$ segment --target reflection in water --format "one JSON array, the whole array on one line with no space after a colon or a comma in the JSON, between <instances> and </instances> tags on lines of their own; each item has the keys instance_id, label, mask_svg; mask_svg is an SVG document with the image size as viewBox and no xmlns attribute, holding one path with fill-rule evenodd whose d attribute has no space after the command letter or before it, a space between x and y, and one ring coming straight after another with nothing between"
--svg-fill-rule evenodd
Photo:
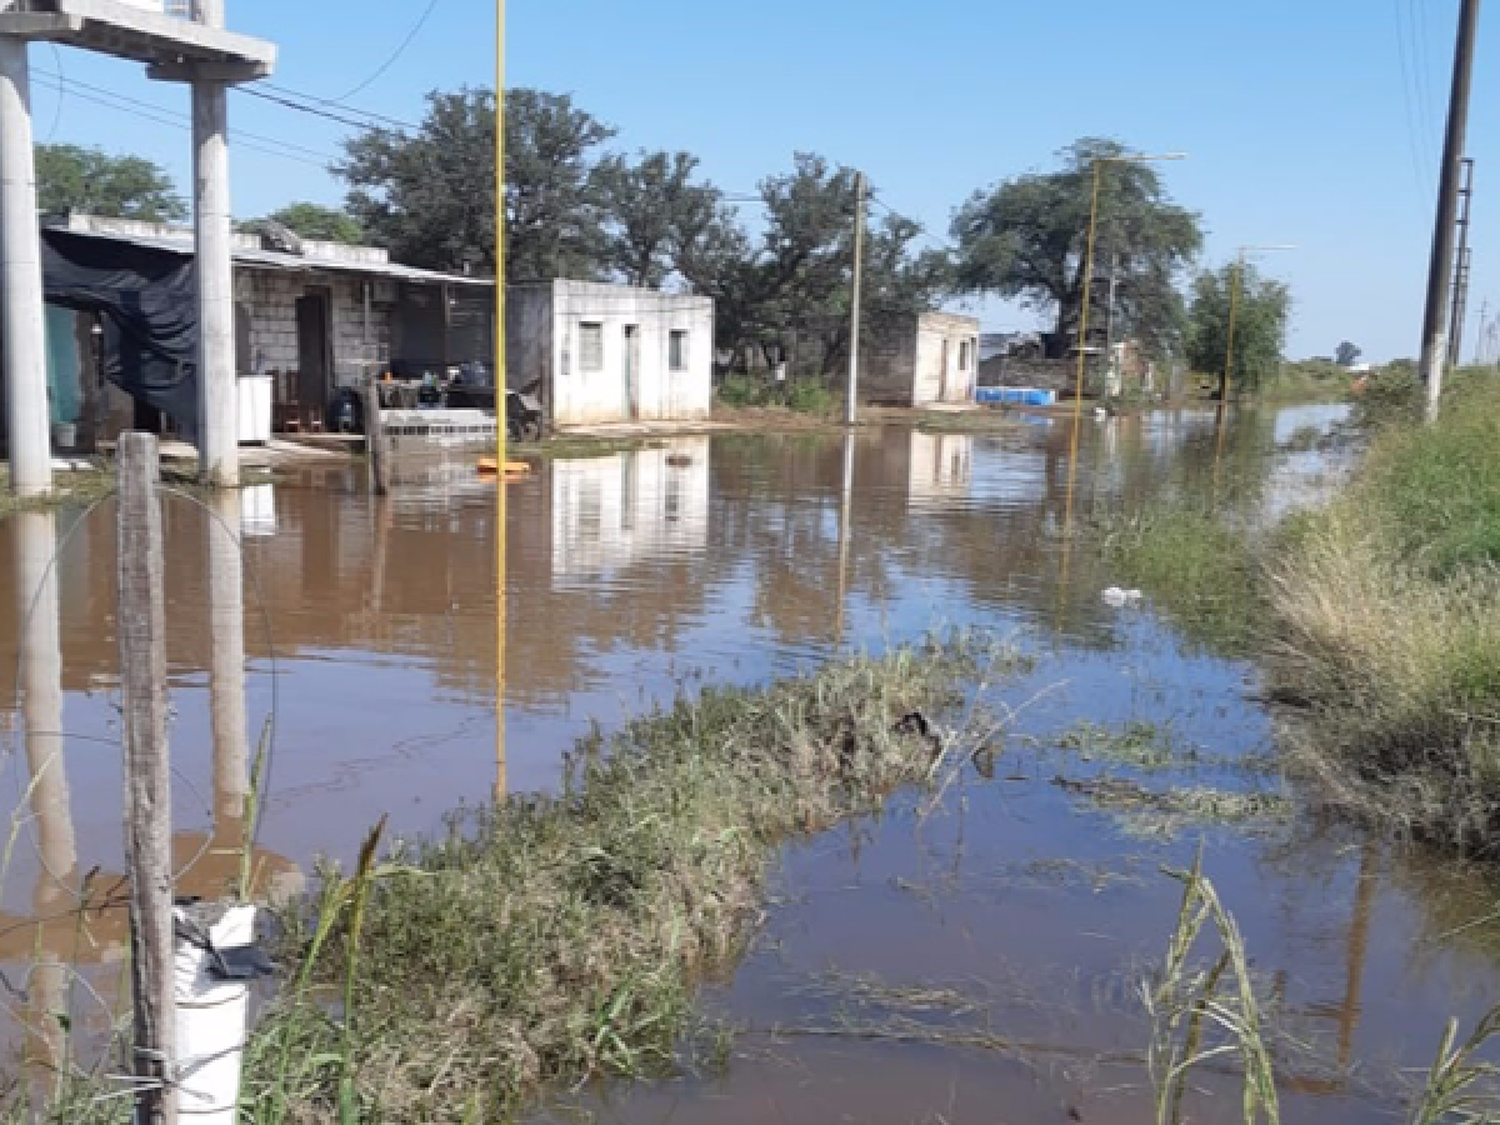
<instances>
[{"instance_id":1,"label":"reflection in water","mask_svg":"<svg viewBox=\"0 0 1500 1125\"><path fill-rule=\"evenodd\" d=\"M618 453L611 456L554 462L551 478L552 508L551 573L554 590L587 593L612 576L667 555L700 555L707 540L709 508L709 437L676 438L663 448Z\"/></svg>"},{"instance_id":2,"label":"reflection in water","mask_svg":"<svg viewBox=\"0 0 1500 1125\"><path fill-rule=\"evenodd\" d=\"M250 777L245 681L244 570L239 537L242 525L242 500L238 490L226 490L213 493L205 529L211 634L209 679L214 788L214 816L216 835L241 830Z\"/></svg>"},{"instance_id":3,"label":"reflection in water","mask_svg":"<svg viewBox=\"0 0 1500 1125\"><path fill-rule=\"evenodd\" d=\"M7 875L31 881L29 900L4 887L7 910L0 916L0 966L24 982L25 1012L20 1018L31 1079L42 1093L64 1062L70 1036L104 1035L115 1020L117 968L129 954L128 890L122 868L118 729L110 719L90 726L90 718L114 715L108 696L119 677L105 671L112 648L113 556L113 510L99 509L96 527L76 527L71 550L59 558L54 515L22 512L4 523L10 543L14 650L23 756L12 820L25 842L11 854ZM170 610L179 627L190 621L206 660L212 826L206 831L186 826L171 838L178 894L219 899L242 882L249 775L247 725L243 565L237 541L241 526L240 494L230 491L213 498L211 514L178 497L166 499L169 558L203 567L208 612L195 614L184 589L171 589ZM295 863L259 848L250 857L251 892L261 900L283 900L302 886ZM84 692L74 694L73 721L64 721L64 684L80 675L64 658L78 651L80 624L91 643ZM190 713L193 690L183 682L179 654L174 702ZM172 750L191 774L194 739L185 737ZM90 835L85 861L76 826L83 824ZM93 607L108 613L103 623L90 617ZM91 998L81 1012L74 1009L79 997ZM190 714L178 717L195 733Z\"/></svg>"},{"instance_id":4,"label":"reflection in water","mask_svg":"<svg viewBox=\"0 0 1500 1125\"><path fill-rule=\"evenodd\" d=\"M33 916L43 920L64 913L72 906L77 863L77 847L71 813L63 742L64 716L60 644L58 577L53 565L57 541L55 519L50 512L22 512L12 518L16 576L15 582L16 618L21 622L17 687L20 697L28 802L36 832L38 863L31 904ZM28 1074L40 1091L46 1074L62 1066L67 1037L66 970L57 947L34 941L35 961L30 975L26 1016Z\"/></svg>"}]
</instances>

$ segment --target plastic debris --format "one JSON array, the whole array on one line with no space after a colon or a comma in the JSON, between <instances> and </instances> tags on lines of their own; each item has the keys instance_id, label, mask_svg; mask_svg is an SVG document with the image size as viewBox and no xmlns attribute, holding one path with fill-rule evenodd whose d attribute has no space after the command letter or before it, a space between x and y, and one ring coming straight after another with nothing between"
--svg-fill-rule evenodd
<instances>
[{"instance_id":1,"label":"plastic debris","mask_svg":"<svg viewBox=\"0 0 1500 1125\"><path fill-rule=\"evenodd\" d=\"M1138 604L1142 599L1142 592L1137 589L1123 589L1119 587L1110 587L1103 591L1102 596L1103 601L1108 605L1115 608L1122 608L1128 605Z\"/></svg>"}]
</instances>

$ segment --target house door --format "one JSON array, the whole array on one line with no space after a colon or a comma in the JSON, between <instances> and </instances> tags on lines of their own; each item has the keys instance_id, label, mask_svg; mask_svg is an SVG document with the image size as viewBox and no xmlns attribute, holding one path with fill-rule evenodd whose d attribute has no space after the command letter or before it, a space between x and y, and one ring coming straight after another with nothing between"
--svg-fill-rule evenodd
<instances>
[{"instance_id":1,"label":"house door","mask_svg":"<svg viewBox=\"0 0 1500 1125\"><path fill-rule=\"evenodd\" d=\"M939 381L939 393L938 398L940 402L947 402L949 395L950 341L945 338L941 342Z\"/></svg>"},{"instance_id":2,"label":"house door","mask_svg":"<svg viewBox=\"0 0 1500 1125\"><path fill-rule=\"evenodd\" d=\"M640 354L640 333L638 325L626 325L624 329L623 368L623 417L627 420L637 420L640 416L640 392L639 388Z\"/></svg>"},{"instance_id":3,"label":"house door","mask_svg":"<svg viewBox=\"0 0 1500 1125\"><path fill-rule=\"evenodd\" d=\"M331 380L333 363L330 327L330 293L326 290L310 289L295 302L298 339L299 371L298 379L299 421L305 430L322 430L325 408L331 396Z\"/></svg>"}]
</instances>

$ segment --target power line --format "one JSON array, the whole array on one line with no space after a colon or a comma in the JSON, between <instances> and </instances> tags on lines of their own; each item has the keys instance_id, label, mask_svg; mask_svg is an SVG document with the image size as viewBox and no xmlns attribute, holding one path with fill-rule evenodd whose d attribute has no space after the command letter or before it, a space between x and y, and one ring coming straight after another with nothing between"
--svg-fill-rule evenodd
<instances>
[{"instance_id":1,"label":"power line","mask_svg":"<svg viewBox=\"0 0 1500 1125\"><path fill-rule=\"evenodd\" d=\"M366 131L379 127L368 121L357 120L348 116L273 93L247 86L238 88L239 93L282 106L303 113L324 118L359 130ZM404 126L413 130L416 126Z\"/></svg>"},{"instance_id":2,"label":"power line","mask_svg":"<svg viewBox=\"0 0 1500 1125\"><path fill-rule=\"evenodd\" d=\"M1418 0L1408 0L1413 36L1413 47L1416 66L1419 106L1422 123L1430 122L1433 118L1434 99L1432 94L1430 45L1422 5ZM1429 168L1435 161L1429 133L1423 133L1424 154Z\"/></svg>"},{"instance_id":3,"label":"power line","mask_svg":"<svg viewBox=\"0 0 1500 1125\"><path fill-rule=\"evenodd\" d=\"M173 128L191 130L191 119L172 110L71 79L64 84L57 75L39 68L35 73L40 76L39 84L58 93L129 114L134 118ZM324 170L336 158L273 138L236 130L234 136L240 146L256 152L306 164ZM301 155L289 150L299 150L310 155Z\"/></svg>"},{"instance_id":4,"label":"power line","mask_svg":"<svg viewBox=\"0 0 1500 1125\"><path fill-rule=\"evenodd\" d=\"M1395 35L1399 58L1402 83L1402 97L1406 121L1406 130L1415 188L1420 196L1423 190L1422 164L1418 148L1415 107L1413 103L1411 67L1407 58L1406 32L1402 0L1392 0L1396 22Z\"/></svg>"},{"instance_id":5,"label":"power line","mask_svg":"<svg viewBox=\"0 0 1500 1125\"><path fill-rule=\"evenodd\" d=\"M436 8L438 0L429 0L428 4L410 31L389 58L367 79L337 99L334 104L340 103L362 92L381 78L404 54L424 28Z\"/></svg>"},{"instance_id":6,"label":"power line","mask_svg":"<svg viewBox=\"0 0 1500 1125\"><path fill-rule=\"evenodd\" d=\"M50 143L54 140L60 125L66 98L66 79L61 51L56 43L50 43L57 68L57 73L56 77L59 85L59 92L52 122L45 143Z\"/></svg>"},{"instance_id":7,"label":"power line","mask_svg":"<svg viewBox=\"0 0 1500 1125\"><path fill-rule=\"evenodd\" d=\"M955 251L959 248L951 241L934 234L926 227L910 217L897 212L877 196L872 195L869 200L894 218L902 219L913 224L919 236L926 239L938 248L949 251Z\"/></svg>"},{"instance_id":8,"label":"power line","mask_svg":"<svg viewBox=\"0 0 1500 1125\"><path fill-rule=\"evenodd\" d=\"M256 85L256 89L273 91L293 100L314 105L331 105L370 121L370 128L385 126L392 127L399 130L418 131L420 126L397 118L352 106L340 102L299 91L274 83L263 81Z\"/></svg>"}]
</instances>

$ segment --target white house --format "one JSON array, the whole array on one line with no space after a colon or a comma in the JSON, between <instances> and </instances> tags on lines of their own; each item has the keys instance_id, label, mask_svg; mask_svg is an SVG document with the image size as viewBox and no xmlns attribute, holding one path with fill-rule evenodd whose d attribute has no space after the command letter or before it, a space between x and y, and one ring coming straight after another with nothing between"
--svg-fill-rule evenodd
<instances>
[{"instance_id":1,"label":"white house","mask_svg":"<svg viewBox=\"0 0 1500 1125\"><path fill-rule=\"evenodd\" d=\"M972 317L930 311L917 316L897 317L876 327L861 366L860 394L866 401L916 407L942 403L972 402L977 376L981 323Z\"/></svg>"},{"instance_id":2,"label":"white house","mask_svg":"<svg viewBox=\"0 0 1500 1125\"><path fill-rule=\"evenodd\" d=\"M560 280L507 286L507 381L509 388L534 392L543 402L550 425L561 426L630 421L688 421L706 419L711 411L714 308L711 298L665 293L613 284Z\"/></svg>"}]
</instances>

